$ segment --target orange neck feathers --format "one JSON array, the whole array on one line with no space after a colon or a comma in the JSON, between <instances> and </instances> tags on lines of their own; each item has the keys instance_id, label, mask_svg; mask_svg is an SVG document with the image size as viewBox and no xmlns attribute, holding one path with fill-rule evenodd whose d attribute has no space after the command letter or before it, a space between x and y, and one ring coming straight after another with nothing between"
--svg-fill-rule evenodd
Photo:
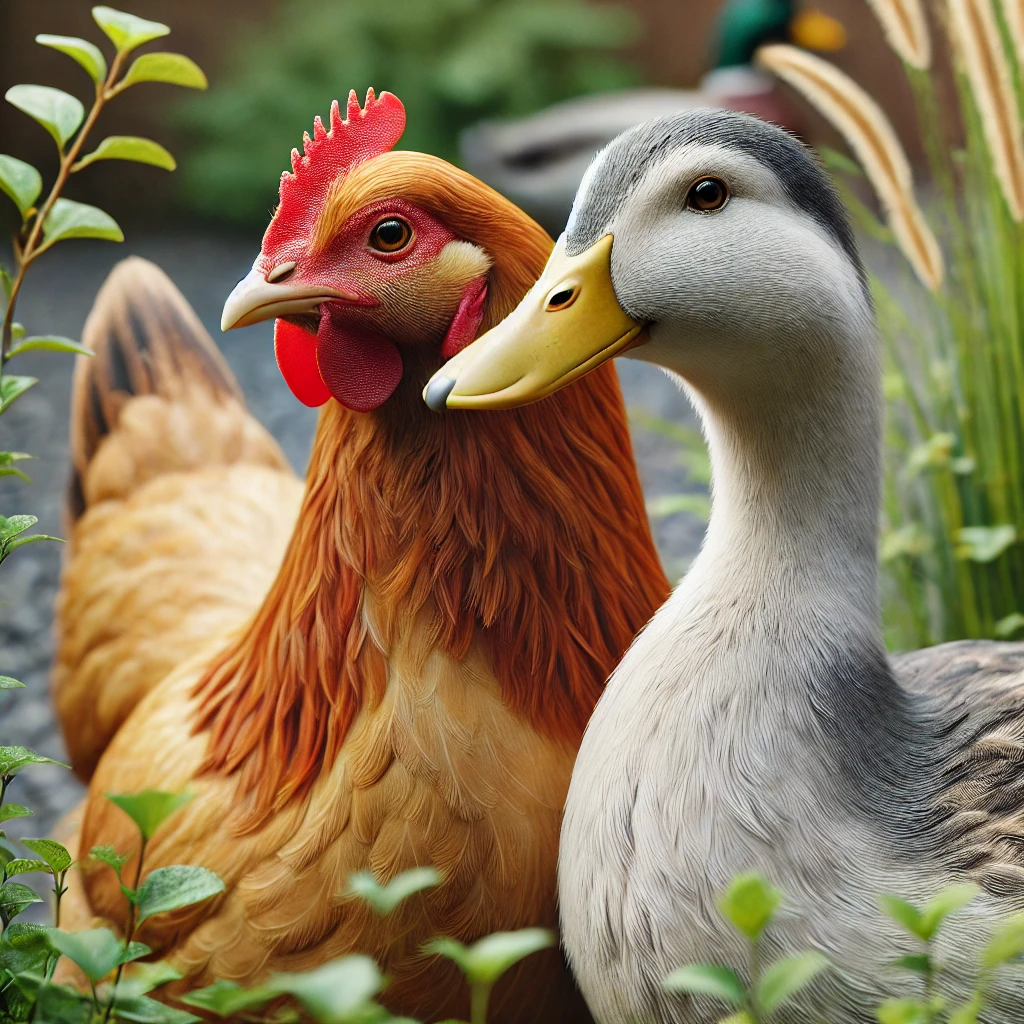
<instances>
[{"instance_id":1,"label":"orange neck feathers","mask_svg":"<svg viewBox=\"0 0 1024 1024\"><path fill-rule=\"evenodd\" d=\"M648 527L615 370L607 364L546 401L517 411L432 414L417 393L430 369L418 366L388 403L372 414L353 413L331 401L320 415L299 522L277 578L251 626L216 659L196 688L200 699L196 729L211 732L205 770L240 774L240 792L250 796L245 828L254 828L294 797L303 795L333 762L357 713L379 705L387 682L385 652L402 620L424 609L432 616L435 645L457 659L465 656L476 637L484 644L507 705L543 734L576 746L606 679L634 636L669 592ZM539 227L486 187L451 167L442 184L454 192L458 214L438 202L437 212L461 235L486 249L494 261L484 330L510 311L541 271L551 242ZM363 602L372 593L376 637L367 630ZM409 197L410 189L397 190L393 175L388 194ZM394 153L378 159L408 159L419 154ZM415 167L417 182L426 178L422 162Z\"/></svg>"}]
</instances>

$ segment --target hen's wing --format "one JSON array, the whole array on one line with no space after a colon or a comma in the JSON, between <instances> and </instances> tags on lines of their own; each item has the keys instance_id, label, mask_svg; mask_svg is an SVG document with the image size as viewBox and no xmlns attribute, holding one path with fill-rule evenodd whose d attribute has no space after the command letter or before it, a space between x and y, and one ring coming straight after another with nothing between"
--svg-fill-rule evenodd
<instances>
[{"instance_id":1,"label":"hen's wing","mask_svg":"<svg viewBox=\"0 0 1024 1024\"><path fill-rule=\"evenodd\" d=\"M273 439L247 412L236 381L200 321L168 278L154 265L135 257L118 264L100 292L82 338L96 356L79 358L74 377L71 422L72 476L67 505L68 554L57 604L57 653L53 678L54 696L72 763L79 774L88 779L102 751L137 701L175 666L238 626L253 612L272 580L295 521L302 488Z\"/></svg>"}]
</instances>

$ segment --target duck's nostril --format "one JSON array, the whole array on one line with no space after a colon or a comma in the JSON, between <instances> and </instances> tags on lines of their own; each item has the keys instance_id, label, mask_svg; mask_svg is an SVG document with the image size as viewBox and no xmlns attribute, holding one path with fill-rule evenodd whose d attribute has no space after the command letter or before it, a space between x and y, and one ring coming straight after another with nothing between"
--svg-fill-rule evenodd
<instances>
[{"instance_id":1,"label":"duck's nostril","mask_svg":"<svg viewBox=\"0 0 1024 1024\"><path fill-rule=\"evenodd\" d=\"M297 263L293 261L289 261L277 265L267 274L265 280L269 283L275 283L282 280L291 274L296 268Z\"/></svg>"},{"instance_id":2,"label":"duck's nostril","mask_svg":"<svg viewBox=\"0 0 1024 1024\"><path fill-rule=\"evenodd\" d=\"M574 302L579 293L579 286L575 285L571 285L558 288L557 290L549 294L545 304L546 311L559 311L568 307Z\"/></svg>"},{"instance_id":3,"label":"duck's nostril","mask_svg":"<svg viewBox=\"0 0 1024 1024\"><path fill-rule=\"evenodd\" d=\"M424 399L429 408L436 412L442 412L446 410L446 403L448 397L455 386L456 382L453 378L445 376L432 379L427 386L424 395Z\"/></svg>"}]
</instances>

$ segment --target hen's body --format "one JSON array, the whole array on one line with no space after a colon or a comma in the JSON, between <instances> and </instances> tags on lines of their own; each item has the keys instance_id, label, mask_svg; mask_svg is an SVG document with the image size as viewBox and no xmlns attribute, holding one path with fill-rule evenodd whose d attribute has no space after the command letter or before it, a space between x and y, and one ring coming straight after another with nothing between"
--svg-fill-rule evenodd
<instances>
[{"instance_id":1,"label":"hen's body","mask_svg":"<svg viewBox=\"0 0 1024 1024\"><path fill-rule=\"evenodd\" d=\"M352 413L332 400L322 412L304 492L273 443L247 415L220 360L192 359L166 398L123 387L118 413L97 414L113 388L90 382L118 362L102 341L125 324L140 353L189 352L210 345L161 274L137 265L114 276L86 332L99 357L78 369L75 427L89 434L93 418L105 422L77 462L86 509L75 524L61 603L57 698L77 770L86 776L98 758L81 822L80 846L135 847L134 827L103 795L150 788L193 791L196 797L159 831L147 850L144 873L167 863L199 864L220 874L227 890L212 903L147 922L139 936L186 975L169 996L223 978L252 983L273 971L307 969L352 951L373 954L393 980L384 997L391 1009L430 1021L468 1014L465 986L447 965L418 953L424 941L442 933L468 942L496 930L556 924L555 867L562 806L580 736L609 670L668 591L649 534L614 370L603 369L542 407L481 417L436 417L418 399L429 356L403 350L407 377L391 400L374 413ZM552 950L524 962L494 993L492 1022L590 1020L559 953ZM368 868L382 879L424 863L438 867L445 881L383 919L345 893L350 874ZM112 871L87 860L68 906L68 927L120 926L126 906ZM539 271L551 242L533 225L506 267L488 323L503 315ZM140 316L174 328L158 345L139 336Z\"/></svg>"},{"instance_id":2,"label":"hen's body","mask_svg":"<svg viewBox=\"0 0 1024 1024\"><path fill-rule=\"evenodd\" d=\"M83 337L98 355L77 365L72 403L72 480L68 502L69 550L58 600L57 655L53 678L54 695L74 769L87 781L102 751L140 698L188 657L222 639L252 615L272 581L293 528L303 489L274 440L247 412L235 380L194 313L162 273L140 259L120 263L99 295Z\"/></svg>"}]
</instances>

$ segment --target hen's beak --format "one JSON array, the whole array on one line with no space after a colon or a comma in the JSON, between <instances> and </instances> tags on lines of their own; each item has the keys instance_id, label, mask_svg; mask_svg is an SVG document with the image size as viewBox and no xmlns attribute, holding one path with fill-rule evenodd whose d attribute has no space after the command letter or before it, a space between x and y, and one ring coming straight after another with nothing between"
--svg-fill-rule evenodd
<instances>
[{"instance_id":1,"label":"hen's beak","mask_svg":"<svg viewBox=\"0 0 1024 1024\"><path fill-rule=\"evenodd\" d=\"M268 282L263 272L255 267L234 288L225 303L222 315L221 326L222 331L245 326L269 319L292 315L315 312L323 301L357 302L359 297L351 293L330 287L298 285L290 282Z\"/></svg>"},{"instance_id":2,"label":"hen's beak","mask_svg":"<svg viewBox=\"0 0 1024 1024\"><path fill-rule=\"evenodd\" d=\"M613 237L609 233L577 257L566 256L563 237L558 242L539 281L505 320L464 349L435 373L424 390L424 401L437 412L449 408L495 409L522 406L554 393L630 346L644 328L622 310L612 286L610 260Z\"/></svg>"}]
</instances>

